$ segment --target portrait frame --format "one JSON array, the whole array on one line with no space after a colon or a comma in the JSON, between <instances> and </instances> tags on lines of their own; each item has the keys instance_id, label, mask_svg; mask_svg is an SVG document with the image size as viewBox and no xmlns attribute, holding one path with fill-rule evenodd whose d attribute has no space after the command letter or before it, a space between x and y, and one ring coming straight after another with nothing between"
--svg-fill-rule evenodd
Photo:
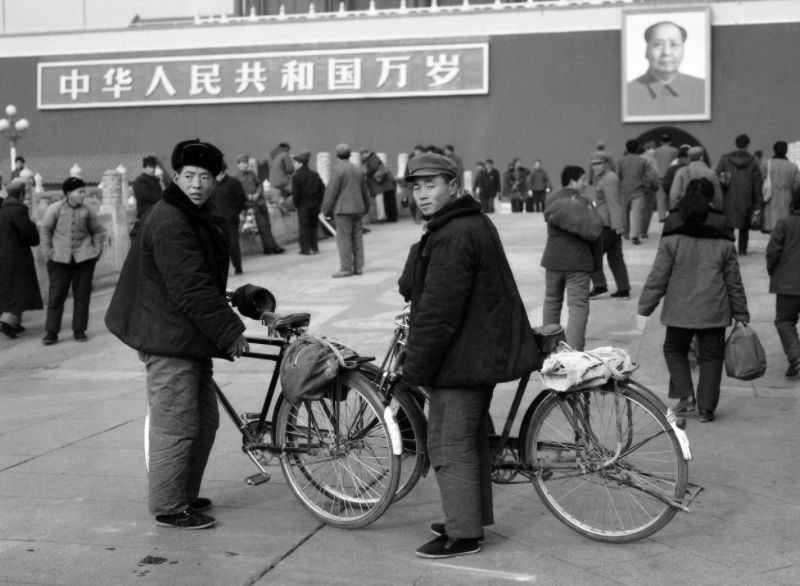
<instances>
[{"instance_id":1,"label":"portrait frame","mask_svg":"<svg viewBox=\"0 0 800 586\"><path fill-rule=\"evenodd\" d=\"M710 8L706 6L683 6L679 7L645 9L627 9L622 11L621 46L621 98L623 122L700 121L711 120L711 37ZM648 46L644 35L648 27L659 22L675 23L686 32L678 76L674 86L649 83L652 79L648 73L650 66Z\"/></svg>"}]
</instances>

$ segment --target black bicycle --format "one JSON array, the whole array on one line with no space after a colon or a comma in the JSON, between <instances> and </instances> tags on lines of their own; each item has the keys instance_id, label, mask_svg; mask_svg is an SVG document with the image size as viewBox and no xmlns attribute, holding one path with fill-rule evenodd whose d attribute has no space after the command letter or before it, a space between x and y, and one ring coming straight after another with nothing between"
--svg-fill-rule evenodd
<instances>
[{"instance_id":1,"label":"black bicycle","mask_svg":"<svg viewBox=\"0 0 800 586\"><path fill-rule=\"evenodd\" d=\"M385 407L383 398L372 381L358 369L340 369L338 375L325 388L321 398L292 403L278 392L280 366L290 343L309 329L310 317L309 313L275 314L275 299L266 289L247 285L228 293L229 302L244 316L261 321L266 327L266 336L246 336L250 349L242 356L274 362L275 366L270 377L263 402L258 411L240 413L221 389L217 388L217 396L225 411L242 434L242 449L260 471L245 480L253 486L269 480L267 468L274 456L278 456L283 473L291 489L307 510L326 523L340 528L358 528L366 526L381 516L394 499L400 477L399 430L390 410ZM373 358L356 356L355 363L369 362Z\"/></svg>"},{"instance_id":2,"label":"black bicycle","mask_svg":"<svg viewBox=\"0 0 800 586\"><path fill-rule=\"evenodd\" d=\"M573 388L563 391L544 388L537 393L523 414L518 437L511 437L511 429L519 413L530 379L529 374L520 379L501 432L490 435L493 464L492 479L496 483L530 482L551 513L570 528L592 539L615 543L629 542L649 536L661 529L681 510L685 511L703 488L689 481L688 468L691 452L682 424L652 391L628 377L614 378L591 388ZM408 494L429 466L425 445L427 428L424 412L425 390L402 380L402 365L409 328L409 310L408 306L396 317L394 336L381 366L370 365L367 370L393 411L400 427L403 447L403 469L396 499ZM544 327L535 329L544 353L555 350L557 341L564 338L560 328Z\"/></svg>"}]
</instances>

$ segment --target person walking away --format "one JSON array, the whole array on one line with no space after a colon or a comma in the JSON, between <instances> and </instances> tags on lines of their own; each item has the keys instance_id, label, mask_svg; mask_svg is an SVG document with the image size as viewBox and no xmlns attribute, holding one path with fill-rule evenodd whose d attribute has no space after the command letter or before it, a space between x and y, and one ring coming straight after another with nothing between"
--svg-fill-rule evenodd
<instances>
[{"instance_id":1,"label":"person walking away","mask_svg":"<svg viewBox=\"0 0 800 586\"><path fill-rule=\"evenodd\" d=\"M131 238L135 237L145 216L160 199L162 195L163 190L161 182L155 173L158 166L158 159L152 155L148 155L142 158L142 172L132 183L132 188L136 204L136 218L130 234Z\"/></svg>"},{"instance_id":2,"label":"person walking away","mask_svg":"<svg viewBox=\"0 0 800 586\"><path fill-rule=\"evenodd\" d=\"M219 422L212 358L235 359L247 350L243 324L226 300L229 254L220 220L213 215L209 201L215 182L223 167L223 155L214 145L194 139L178 142L170 156L175 178L146 219L126 258L105 317L106 326L120 340L138 352L146 370L147 403L146 430L146 453L148 484L148 505L157 526L181 529L201 529L213 527L215 519L203 513L212 507L212 500L199 496L203 475L214 441Z\"/></svg>"},{"instance_id":3,"label":"person walking away","mask_svg":"<svg viewBox=\"0 0 800 586\"><path fill-rule=\"evenodd\" d=\"M335 216L336 238L340 261L340 269L331 277L338 278L362 274L364 262L363 229L363 218L369 211L370 199L365 177L360 167L349 161L351 153L350 146L341 142L335 149L337 160L331 171L331 178L326 188L322 207L325 217Z\"/></svg>"},{"instance_id":4,"label":"person walking away","mask_svg":"<svg viewBox=\"0 0 800 586\"><path fill-rule=\"evenodd\" d=\"M766 265L770 280L769 292L776 295L775 314L774 322L785 354L789 363L785 376L791 379L800 378L800 340L797 329L798 318L800 314L800 243L800 189L795 189L790 205L790 211L787 216L778 220L770 236L766 251Z\"/></svg>"},{"instance_id":5,"label":"person walking away","mask_svg":"<svg viewBox=\"0 0 800 586\"><path fill-rule=\"evenodd\" d=\"M223 162L222 170L217 177L209 199L212 213L222 220L223 233L234 269L236 275L242 274L242 258L240 242L240 214L246 208L247 198L243 185L236 177L230 176L227 172L227 165Z\"/></svg>"},{"instance_id":6,"label":"person walking away","mask_svg":"<svg viewBox=\"0 0 800 586\"><path fill-rule=\"evenodd\" d=\"M484 535L483 527L494 524L489 439L489 409L494 387L498 382L516 379L540 367L540 359L526 311L496 229L474 198L460 194L456 166L450 158L435 154L425 154L410 160L405 180L410 184L427 224L420 241L412 245L398 286L402 296L411 302L410 327L403 374L405 380L423 386L429 393L428 452L440 491L444 520L429 526L436 538L419 547L415 555L432 560L480 552Z\"/></svg>"},{"instance_id":7,"label":"person walking away","mask_svg":"<svg viewBox=\"0 0 800 586\"><path fill-rule=\"evenodd\" d=\"M597 268L591 276L592 286L590 297L596 297L608 292L607 283L602 262L602 255L606 256L618 290L610 295L614 298L628 299L630 294L630 284L627 269L623 255L622 236L625 230L625 213L619 190L619 179L609 164L610 158L604 151L597 151L593 154L591 163L595 180L595 203L597 211L604 223L600 243L600 251L601 257Z\"/></svg>"},{"instance_id":8,"label":"person walking away","mask_svg":"<svg viewBox=\"0 0 800 586\"><path fill-rule=\"evenodd\" d=\"M510 199L512 212L519 213L523 212L525 198L528 197L529 185L528 181L529 175L527 168L523 167L519 158L514 158L504 176L503 193L505 198Z\"/></svg>"},{"instance_id":9,"label":"person walking away","mask_svg":"<svg viewBox=\"0 0 800 586\"><path fill-rule=\"evenodd\" d=\"M294 157L296 169L292 177L292 190L294 202L297 211L299 234L300 254L307 255L319 253L318 245L319 215L325 191L325 186L318 173L309 167L311 153L307 150L303 150Z\"/></svg>"},{"instance_id":10,"label":"person walking away","mask_svg":"<svg viewBox=\"0 0 800 586\"><path fill-rule=\"evenodd\" d=\"M36 226L30 219L28 209L24 202L26 190L26 183L18 179L12 181L7 187L6 199L0 207L0 281L0 329L6 337L13 339L26 329L20 324L23 311L42 309L43 306L31 247L39 245L40 237Z\"/></svg>"},{"instance_id":11,"label":"person walking away","mask_svg":"<svg viewBox=\"0 0 800 586\"><path fill-rule=\"evenodd\" d=\"M561 179L562 189L549 197L544 214L547 225L547 238L540 265L545 268L545 298L543 306L543 325L559 324L565 293L567 298L568 318L565 334L567 343L576 350L584 350L585 336L589 313L590 278L600 265L600 241L603 231L603 221L591 202L584 194L586 186L586 171L578 166L568 165L562 170Z\"/></svg>"},{"instance_id":12,"label":"person walking away","mask_svg":"<svg viewBox=\"0 0 800 586\"><path fill-rule=\"evenodd\" d=\"M665 211L664 216L659 218L663 223L668 213L672 207L670 204L670 195L672 186L676 175L679 170L687 165L689 161L688 158L689 145L681 145L678 150L676 158L669 166L662 180L660 189L663 191L665 199L664 206ZM719 208L721 210L721 202Z\"/></svg>"},{"instance_id":13,"label":"person walking away","mask_svg":"<svg viewBox=\"0 0 800 586\"><path fill-rule=\"evenodd\" d=\"M65 198L52 204L47 208L40 227L40 239L44 256L47 261L47 269L49 280L49 291L45 326L46 332L42 342L47 346L57 342L61 326L64 304L71 285L73 297L72 327L74 340L81 342L87 341L86 331L88 326L89 309L95 265L103 250L105 231L99 222L95 211L84 203L87 194L86 185L80 178L70 177L63 182L62 187Z\"/></svg>"},{"instance_id":14,"label":"person walking away","mask_svg":"<svg viewBox=\"0 0 800 586\"><path fill-rule=\"evenodd\" d=\"M249 203L252 207L262 246L262 254L279 254L286 251L276 243L272 233L269 207L262 183L255 172L249 168L249 155L243 154L237 157L237 170L234 176L242 185Z\"/></svg>"},{"instance_id":15,"label":"person walking away","mask_svg":"<svg viewBox=\"0 0 800 586\"><path fill-rule=\"evenodd\" d=\"M687 152L688 162L686 166L676 171L671 185L669 194L670 210L674 209L685 193L691 180L703 178L708 179L712 184L714 193L711 205L716 209L722 210L724 197L720 182L715 172L711 170L703 159L704 155L704 149L700 146L696 145L689 148Z\"/></svg>"},{"instance_id":16,"label":"person walking away","mask_svg":"<svg viewBox=\"0 0 800 586\"><path fill-rule=\"evenodd\" d=\"M652 219L653 212L657 210L657 196L660 179L657 160L655 154L656 146L654 142L649 142L644 145L644 151L642 155L648 162L651 172L651 180L646 183L642 205L641 232L640 239L649 239L649 230Z\"/></svg>"},{"instance_id":17,"label":"person walking away","mask_svg":"<svg viewBox=\"0 0 800 586\"><path fill-rule=\"evenodd\" d=\"M398 218L398 213L396 196L397 184L394 176L377 154L372 151L366 151L362 163L371 195L374 198L382 196L383 206L387 222L397 222Z\"/></svg>"},{"instance_id":18,"label":"person walking away","mask_svg":"<svg viewBox=\"0 0 800 586\"><path fill-rule=\"evenodd\" d=\"M641 244L640 238L642 231L641 223L645 192L654 187L657 180L655 170L643 156L639 154L640 148L639 142L633 138L626 142L626 149L617 166L617 172L620 182L620 190L626 211L626 228L625 237L630 238L632 244L637 245Z\"/></svg>"},{"instance_id":19,"label":"person walking away","mask_svg":"<svg viewBox=\"0 0 800 586\"><path fill-rule=\"evenodd\" d=\"M769 200L764 202L762 231L768 233L772 231L779 220L789 215L792 196L793 192L800 188L800 172L796 164L787 159L788 144L784 141L778 141L773 146L774 156L762 165L761 169L764 182L769 178L771 187Z\"/></svg>"},{"instance_id":20,"label":"person walking away","mask_svg":"<svg viewBox=\"0 0 800 586\"><path fill-rule=\"evenodd\" d=\"M663 351L670 377L668 396L679 401L674 406L676 413L690 413L699 408L700 422L713 422L719 400L725 342L725 329L734 320L745 324L749 323L749 314L734 244L733 231L723 214L711 206L714 193L713 185L707 178L692 179L678 206L667 218L655 260L639 298L638 314L649 317L663 297L661 321L666 328ZM692 339L697 336L699 375L696 398L690 369L689 354Z\"/></svg>"},{"instance_id":21,"label":"person walking away","mask_svg":"<svg viewBox=\"0 0 800 586\"><path fill-rule=\"evenodd\" d=\"M724 197L723 207L725 214L733 228L738 231L738 254L747 255L751 217L753 210L762 208L762 176L759 164L753 155L747 149L751 140L745 133L736 137L735 141L736 149L722 156L716 168L716 173L721 183Z\"/></svg>"},{"instance_id":22,"label":"person walking away","mask_svg":"<svg viewBox=\"0 0 800 586\"><path fill-rule=\"evenodd\" d=\"M270 186L269 193L265 194L268 198L275 203L282 214L286 215L291 205L291 178L294 171L294 163L290 153L290 146L287 142L282 142L270 153L269 176L269 180Z\"/></svg>"},{"instance_id":23,"label":"person walking away","mask_svg":"<svg viewBox=\"0 0 800 586\"><path fill-rule=\"evenodd\" d=\"M547 173L542 166L541 160L537 159L534 162L530 175L529 183L532 196L531 205L531 209L526 211L543 212L545 207L545 201L547 193L551 190L549 178Z\"/></svg>"},{"instance_id":24,"label":"person walking away","mask_svg":"<svg viewBox=\"0 0 800 586\"><path fill-rule=\"evenodd\" d=\"M670 168L679 155L679 149L671 144L672 139L672 135L668 133L664 133L659 136L659 144L655 149L653 154L659 183L658 189L656 195L656 208L659 220L663 222L667 215L669 210L669 190L664 190L665 176Z\"/></svg>"}]
</instances>

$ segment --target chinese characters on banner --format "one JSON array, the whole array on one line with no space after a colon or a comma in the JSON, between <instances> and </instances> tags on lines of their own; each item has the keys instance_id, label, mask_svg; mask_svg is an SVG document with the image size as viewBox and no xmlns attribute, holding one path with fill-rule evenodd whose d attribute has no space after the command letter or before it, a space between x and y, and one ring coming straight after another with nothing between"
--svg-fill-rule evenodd
<instances>
[{"instance_id":1,"label":"chinese characters on banner","mask_svg":"<svg viewBox=\"0 0 800 586\"><path fill-rule=\"evenodd\" d=\"M376 47L307 51L92 60L63 62L41 62L38 66L38 108L49 109L146 106L186 104L378 98L385 97L462 95L488 94L488 43Z\"/></svg>"}]
</instances>

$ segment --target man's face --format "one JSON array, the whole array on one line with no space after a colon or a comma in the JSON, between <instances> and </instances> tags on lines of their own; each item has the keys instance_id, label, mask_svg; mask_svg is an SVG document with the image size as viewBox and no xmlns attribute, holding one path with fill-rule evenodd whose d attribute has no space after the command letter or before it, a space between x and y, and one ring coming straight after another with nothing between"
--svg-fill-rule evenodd
<instances>
[{"instance_id":1,"label":"man's face","mask_svg":"<svg viewBox=\"0 0 800 586\"><path fill-rule=\"evenodd\" d=\"M440 175L438 176L424 177L418 178L413 180L412 191L416 202L423 216L431 216L441 209L457 192L457 184L455 179L447 179Z\"/></svg>"},{"instance_id":2,"label":"man's face","mask_svg":"<svg viewBox=\"0 0 800 586\"><path fill-rule=\"evenodd\" d=\"M237 166L240 171L244 171L248 169L248 162L246 161L237 161Z\"/></svg>"},{"instance_id":3,"label":"man's face","mask_svg":"<svg viewBox=\"0 0 800 586\"><path fill-rule=\"evenodd\" d=\"M24 162L20 161L21 160L16 160L15 163L15 168L18 170L22 169L24 166Z\"/></svg>"},{"instance_id":4,"label":"man's face","mask_svg":"<svg viewBox=\"0 0 800 586\"><path fill-rule=\"evenodd\" d=\"M175 174L175 181L178 186L195 205L199 207L206 203L212 192L215 182L214 176L207 170L203 168L195 166L187 165L182 168L180 172Z\"/></svg>"},{"instance_id":5,"label":"man's face","mask_svg":"<svg viewBox=\"0 0 800 586\"><path fill-rule=\"evenodd\" d=\"M81 187L70 192L67 196L68 204L74 207L78 207L82 205L86 197L87 193L85 187Z\"/></svg>"},{"instance_id":6,"label":"man's face","mask_svg":"<svg viewBox=\"0 0 800 586\"><path fill-rule=\"evenodd\" d=\"M143 168L143 172L148 175L153 176L155 176L156 172L156 167L154 166L146 166L144 167Z\"/></svg>"},{"instance_id":7,"label":"man's face","mask_svg":"<svg viewBox=\"0 0 800 586\"><path fill-rule=\"evenodd\" d=\"M580 176L577 180L573 180L569 186L574 189L580 193L584 193L587 186L587 176L584 172L584 174Z\"/></svg>"},{"instance_id":8,"label":"man's face","mask_svg":"<svg viewBox=\"0 0 800 586\"><path fill-rule=\"evenodd\" d=\"M661 79L669 79L677 74L683 59L684 51L684 41L680 29L672 24L662 24L654 29L648 42L645 55L649 63L649 71Z\"/></svg>"},{"instance_id":9,"label":"man's face","mask_svg":"<svg viewBox=\"0 0 800 586\"><path fill-rule=\"evenodd\" d=\"M487 161L486 166L487 170L491 171L494 168L492 163L488 162Z\"/></svg>"}]
</instances>

